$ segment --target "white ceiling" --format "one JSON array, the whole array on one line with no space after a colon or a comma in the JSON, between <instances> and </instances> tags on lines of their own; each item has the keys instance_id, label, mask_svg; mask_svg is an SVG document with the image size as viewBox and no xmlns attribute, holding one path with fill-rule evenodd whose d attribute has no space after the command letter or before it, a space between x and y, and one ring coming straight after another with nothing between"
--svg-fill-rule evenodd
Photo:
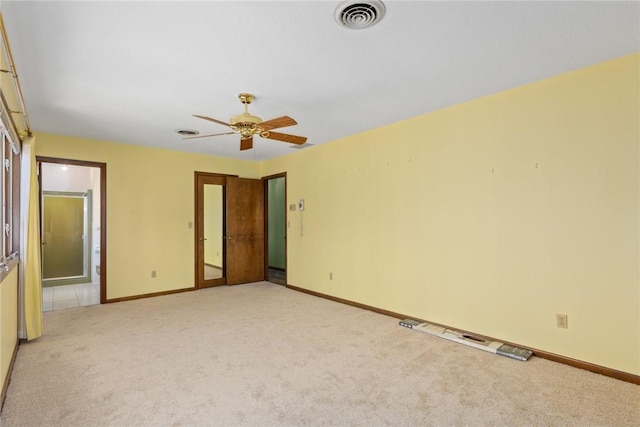
<instances>
[{"instance_id":1,"label":"white ceiling","mask_svg":"<svg viewBox=\"0 0 640 427\"><path fill-rule=\"evenodd\" d=\"M178 128L193 128L204 134L229 131L224 126L194 118L195 113L226 121L243 111L236 94L250 91L257 96L249 111L266 120L284 115L292 116L299 124L280 131L309 137L308 143L319 144L640 50L640 2L465 2L385 1L386 17L368 30L343 29L334 22L334 11L341 1L286 1L112 2L4 1L0 4L33 131L248 159L267 159L294 152L289 144L255 137L255 150L239 152L239 135L224 136L186 141L174 132Z\"/></svg>"}]
</instances>

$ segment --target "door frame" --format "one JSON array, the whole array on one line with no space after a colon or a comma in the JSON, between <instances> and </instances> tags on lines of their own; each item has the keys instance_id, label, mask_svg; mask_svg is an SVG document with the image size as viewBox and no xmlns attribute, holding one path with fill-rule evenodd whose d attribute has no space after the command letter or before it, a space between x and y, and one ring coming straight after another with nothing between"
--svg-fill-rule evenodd
<instances>
[{"instance_id":1,"label":"door frame","mask_svg":"<svg viewBox=\"0 0 640 427\"><path fill-rule=\"evenodd\" d=\"M233 285L264 280L264 182L259 178L241 178L236 175L229 175L194 171L194 290L216 286ZM207 180L213 185L223 185L223 278L205 280L203 268L204 262L204 203L200 203ZM241 252L243 256L233 257Z\"/></svg>"},{"instance_id":2,"label":"door frame","mask_svg":"<svg viewBox=\"0 0 640 427\"><path fill-rule=\"evenodd\" d=\"M284 178L285 222L284 234L285 244L285 287L288 283L288 226L287 181L287 172L282 172L280 173L274 174L262 177L264 188L264 215L265 237L265 262L265 280L268 281L269 275L269 236L268 229L269 223L268 200L268 181L272 179Z\"/></svg>"},{"instance_id":3,"label":"door frame","mask_svg":"<svg viewBox=\"0 0 640 427\"><path fill-rule=\"evenodd\" d=\"M43 163L62 164L85 167L98 168L100 172L100 268L101 271L99 276L100 284L100 304L108 303L107 296L107 236L107 163L41 156L36 156L36 163L38 166L38 175L39 211L41 219L42 217L42 178L40 164ZM42 241L42 235L39 240Z\"/></svg>"}]
</instances>

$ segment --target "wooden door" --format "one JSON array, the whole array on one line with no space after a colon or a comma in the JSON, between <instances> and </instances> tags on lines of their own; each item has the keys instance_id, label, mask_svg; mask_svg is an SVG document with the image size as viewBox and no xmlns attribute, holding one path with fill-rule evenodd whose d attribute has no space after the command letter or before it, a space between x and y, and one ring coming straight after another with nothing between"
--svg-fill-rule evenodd
<instances>
[{"instance_id":1,"label":"wooden door","mask_svg":"<svg viewBox=\"0 0 640 427\"><path fill-rule=\"evenodd\" d=\"M238 284L264 280L264 204L263 185L261 180L243 179L237 177L195 172L195 282L197 288L204 288L213 286Z\"/></svg>"},{"instance_id":2,"label":"wooden door","mask_svg":"<svg viewBox=\"0 0 640 427\"><path fill-rule=\"evenodd\" d=\"M232 177L227 177L226 208L226 267L227 285L233 285L264 280L264 195L263 184L261 180L247 179Z\"/></svg>"}]
</instances>

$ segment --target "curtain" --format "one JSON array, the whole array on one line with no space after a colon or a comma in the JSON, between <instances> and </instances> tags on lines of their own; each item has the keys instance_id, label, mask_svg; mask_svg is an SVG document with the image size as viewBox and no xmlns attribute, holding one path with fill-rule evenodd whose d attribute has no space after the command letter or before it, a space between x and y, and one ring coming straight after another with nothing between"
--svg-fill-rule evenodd
<instances>
[{"instance_id":1,"label":"curtain","mask_svg":"<svg viewBox=\"0 0 640 427\"><path fill-rule=\"evenodd\" d=\"M35 137L31 136L23 141L21 168L21 192L20 196L21 204L21 237L19 295L19 338L23 339L32 340L41 336L43 328L41 271L39 209L38 199L39 195L37 175L37 167L35 155Z\"/></svg>"}]
</instances>

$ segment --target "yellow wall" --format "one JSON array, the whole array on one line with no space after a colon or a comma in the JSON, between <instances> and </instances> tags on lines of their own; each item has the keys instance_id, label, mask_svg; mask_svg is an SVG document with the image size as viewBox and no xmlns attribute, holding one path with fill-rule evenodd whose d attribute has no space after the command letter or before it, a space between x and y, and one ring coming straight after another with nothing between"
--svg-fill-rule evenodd
<instances>
[{"instance_id":1,"label":"yellow wall","mask_svg":"<svg viewBox=\"0 0 640 427\"><path fill-rule=\"evenodd\" d=\"M188 222L194 222L194 171L233 174L249 178L259 178L259 163L114 143L73 138L47 134L37 134L36 155L107 163L107 298L111 299L186 288L194 286L194 230L188 228ZM157 278L151 278L151 270L157 270Z\"/></svg>"},{"instance_id":2,"label":"yellow wall","mask_svg":"<svg viewBox=\"0 0 640 427\"><path fill-rule=\"evenodd\" d=\"M262 163L262 176L287 171L288 204L304 197L305 212L287 212L291 223L288 233L288 279L291 284L319 292L475 332L635 374L640 374L639 179L639 54L634 54L336 141ZM568 313L569 329L556 328L556 313Z\"/></svg>"},{"instance_id":3,"label":"yellow wall","mask_svg":"<svg viewBox=\"0 0 640 427\"><path fill-rule=\"evenodd\" d=\"M291 284L330 295L464 329L638 375L640 371L639 176L639 53L318 146L258 164L251 162L43 134L38 135L37 155L107 162L108 234L108 299L193 286L193 231L186 226L193 218L193 171L237 174L253 178L287 171L287 204L305 198L305 212L286 212L291 223L288 232L288 279ZM569 314L569 330L555 328L555 313ZM158 270L158 278L151 279L150 270Z\"/></svg>"},{"instance_id":4,"label":"yellow wall","mask_svg":"<svg viewBox=\"0 0 640 427\"><path fill-rule=\"evenodd\" d=\"M18 301L18 267L16 266L0 284L0 382L0 390L5 383L8 373L9 366L18 342L17 334L18 326L18 315L17 311Z\"/></svg>"}]
</instances>

